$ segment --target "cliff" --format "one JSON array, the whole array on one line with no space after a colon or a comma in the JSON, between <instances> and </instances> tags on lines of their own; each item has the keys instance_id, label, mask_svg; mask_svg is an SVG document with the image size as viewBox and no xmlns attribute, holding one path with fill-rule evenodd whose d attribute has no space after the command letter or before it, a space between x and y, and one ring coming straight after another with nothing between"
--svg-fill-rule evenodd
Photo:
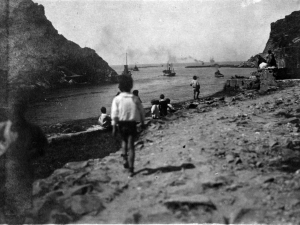
<instances>
[{"instance_id":1,"label":"cliff","mask_svg":"<svg viewBox=\"0 0 300 225\"><path fill-rule=\"evenodd\" d=\"M263 52L251 57L246 63L256 63L256 56L260 55L265 58L268 50L272 50L275 54L276 61L279 68L285 68L289 69L285 73L285 75L281 78L299 78L298 74L299 74L300 57L299 53L300 49L300 11L296 11L288 15L284 18L279 20L271 24L271 30L270 35Z\"/></svg>"},{"instance_id":2,"label":"cliff","mask_svg":"<svg viewBox=\"0 0 300 225\"><path fill-rule=\"evenodd\" d=\"M284 47L300 47L300 11L295 11L289 15L285 16L285 18L277 21L273 23L271 23L271 30L269 38L263 51L263 53L267 53L268 49L275 50Z\"/></svg>"},{"instance_id":3,"label":"cliff","mask_svg":"<svg viewBox=\"0 0 300 225\"><path fill-rule=\"evenodd\" d=\"M1 13L0 20L0 38L1 48L0 52L2 61L0 63L3 74L8 71L9 82L13 84L21 84L38 86L42 86L48 88L60 85L63 75L81 75L81 81L85 81L96 84L99 84L113 80L117 73L93 50L89 48L82 48L74 42L68 40L55 29L50 21L46 18L43 6L29 0L11 1L5 0L0 2L0 9ZM66 70L72 72L68 74L61 72Z\"/></svg>"}]
</instances>

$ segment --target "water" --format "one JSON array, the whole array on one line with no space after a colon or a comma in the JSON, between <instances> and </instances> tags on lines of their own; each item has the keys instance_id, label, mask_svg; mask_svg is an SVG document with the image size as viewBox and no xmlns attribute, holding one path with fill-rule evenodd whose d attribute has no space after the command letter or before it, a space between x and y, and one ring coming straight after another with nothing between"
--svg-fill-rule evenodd
<instances>
[{"instance_id":1,"label":"water","mask_svg":"<svg viewBox=\"0 0 300 225\"><path fill-rule=\"evenodd\" d=\"M171 103L192 99L193 95L192 89L189 85L193 75L197 75L201 85L200 93L200 97L209 95L221 90L227 79L234 75L240 75L249 76L250 72L254 71L254 68L220 68L220 72L226 76L223 78L214 78L215 68L185 68L186 64L178 64L174 66L176 77L170 77L162 76L162 71L165 67L156 67L140 68L140 71L132 71L134 82L134 89L138 89L140 97L143 102L144 107L150 107L150 100L159 98L160 94L164 94L166 97L171 99ZM37 102L29 108L28 116L30 120L40 125L51 124L72 120L89 118L99 116L101 107L105 106L110 113L110 106L113 98L118 91L118 84L107 84L102 86L87 86L61 89L47 94L44 101ZM118 74L122 74L123 66L112 66Z\"/></svg>"}]
</instances>

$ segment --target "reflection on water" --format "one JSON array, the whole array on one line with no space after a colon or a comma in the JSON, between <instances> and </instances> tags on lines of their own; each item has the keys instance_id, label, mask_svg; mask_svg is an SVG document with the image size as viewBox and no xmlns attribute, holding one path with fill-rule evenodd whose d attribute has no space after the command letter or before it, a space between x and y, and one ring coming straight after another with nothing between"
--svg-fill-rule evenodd
<instances>
[{"instance_id":1,"label":"reflection on water","mask_svg":"<svg viewBox=\"0 0 300 225\"><path fill-rule=\"evenodd\" d=\"M215 68L184 68L184 64L179 66L175 66L176 76L172 77L162 76L163 67L158 67L140 68L140 71L132 71L134 82L134 89L138 89L140 97L143 102L144 107L149 107L151 99L158 99L161 93L175 102L192 99L193 95L192 89L189 85L193 75L198 76L201 85L200 96L205 96L221 90L227 79L234 75L248 75L256 69L248 68L220 68L220 72L226 76L223 78L214 78ZM45 124L52 124L69 120L82 119L99 116L100 108L104 105L110 113L110 106L113 98L118 91L118 84L109 84L101 86L87 86L62 89L45 95L45 100L32 105L28 113L29 119L34 122L40 125ZM120 74L123 68L117 65L114 69Z\"/></svg>"}]
</instances>

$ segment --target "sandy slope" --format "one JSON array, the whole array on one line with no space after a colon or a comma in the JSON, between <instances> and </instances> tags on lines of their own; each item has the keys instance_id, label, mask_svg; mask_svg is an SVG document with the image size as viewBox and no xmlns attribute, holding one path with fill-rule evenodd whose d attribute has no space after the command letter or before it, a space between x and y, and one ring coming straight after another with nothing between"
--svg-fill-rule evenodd
<instances>
[{"instance_id":1,"label":"sandy slope","mask_svg":"<svg viewBox=\"0 0 300 225\"><path fill-rule=\"evenodd\" d=\"M41 192L42 188L35 188L36 196L36 212L49 193L53 197L58 190L69 190L75 186L79 187L73 194L63 194L58 201L60 217L53 217L47 221L58 222L70 222L75 220L78 224L97 223L254 223L268 223L299 222L300 200L299 160L300 138L298 131L300 112L298 105L300 94L300 87L293 87L261 97L255 97L255 93L248 92L234 97L225 98L225 101L220 100L201 102L197 108L181 110L165 119L151 122L148 129L137 144L136 165L136 175L130 179L122 166L120 152L114 153L100 161L92 160L80 166L71 174L77 183L68 183L66 178L62 178L63 185L57 181L57 176L72 171L68 165L44 181L40 181L48 190L47 194ZM78 192L82 185L90 185L94 188ZM84 207L77 202L78 196L91 208ZM87 196L100 200L100 205L94 202Z\"/></svg>"}]
</instances>

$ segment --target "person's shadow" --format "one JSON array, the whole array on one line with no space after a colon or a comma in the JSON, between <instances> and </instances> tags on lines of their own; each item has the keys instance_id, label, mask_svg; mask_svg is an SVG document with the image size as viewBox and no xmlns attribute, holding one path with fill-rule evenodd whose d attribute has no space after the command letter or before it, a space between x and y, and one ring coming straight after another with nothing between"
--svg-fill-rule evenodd
<instances>
[{"instance_id":1,"label":"person's shadow","mask_svg":"<svg viewBox=\"0 0 300 225\"><path fill-rule=\"evenodd\" d=\"M144 174L142 175L150 175L155 173L159 171L160 172L165 173L179 171L183 169L193 169L195 168L194 164L190 163L183 163L182 165L178 166L169 166L154 168L155 169L149 168L145 168L138 171L133 174L136 175L140 173ZM142 172L146 171L147 172L143 173Z\"/></svg>"}]
</instances>

